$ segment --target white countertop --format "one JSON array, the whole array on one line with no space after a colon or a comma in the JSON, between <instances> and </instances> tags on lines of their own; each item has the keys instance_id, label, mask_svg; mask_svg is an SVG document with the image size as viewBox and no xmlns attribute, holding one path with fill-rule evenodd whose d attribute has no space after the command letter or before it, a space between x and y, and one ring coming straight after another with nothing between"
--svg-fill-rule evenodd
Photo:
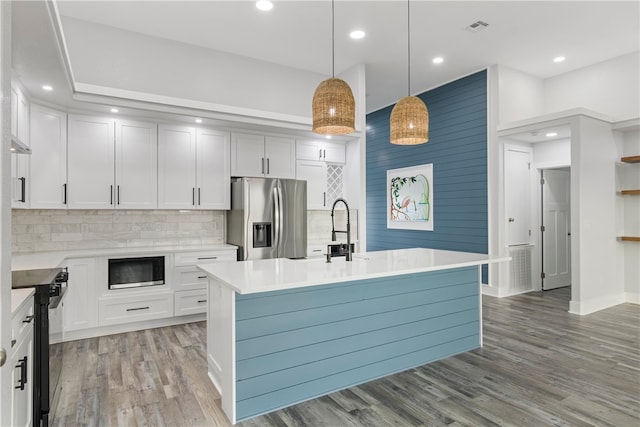
<instances>
[{"instance_id":1,"label":"white countertop","mask_svg":"<svg viewBox=\"0 0 640 427\"><path fill-rule=\"evenodd\" d=\"M201 270L222 282L240 294L249 294L268 291L284 290L316 285L409 274L507 261L509 257L489 259L489 255L421 248L405 249L359 253L353 254L353 261L347 263L343 257L333 257L331 263L326 263L326 258L313 258L294 260L281 258L238 262L228 262L197 265Z\"/></svg>"},{"instance_id":2,"label":"white countertop","mask_svg":"<svg viewBox=\"0 0 640 427\"><path fill-rule=\"evenodd\" d=\"M28 299L28 298L32 297L35 292L35 288L23 288L21 289L12 289L11 294L11 310L12 316L15 314Z\"/></svg>"},{"instance_id":3,"label":"white countertop","mask_svg":"<svg viewBox=\"0 0 640 427\"><path fill-rule=\"evenodd\" d=\"M217 245L203 245L171 246L114 248L94 249L67 251L56 251L44 252L22 253L12 255L12 270L21 270L59 267L65 259L72 258L76 258L102 256L121 256L147 254L156 254L166 252L217 251L218 250L236 250L237 246L225 244Z\"/></svg>"}]
</instances>

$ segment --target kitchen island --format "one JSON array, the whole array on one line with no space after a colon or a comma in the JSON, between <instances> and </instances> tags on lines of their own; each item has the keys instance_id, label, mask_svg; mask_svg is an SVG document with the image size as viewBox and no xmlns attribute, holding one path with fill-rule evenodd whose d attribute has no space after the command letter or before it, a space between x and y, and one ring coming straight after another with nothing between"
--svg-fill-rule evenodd
<instances>
[{"instance_id":1,"label":"kitchen island","mask_svg":"<svg viewBox=\"0 0 640 427\"><path fill-rule=\"evenodd\" d=\"M326 394L480 347L482 343L480 265L507 259L489 259L488 255L418 248L354 254L352 263L336 257L329 264L323 259L274 259L203 265L198 267L208 275L207 348L208 374L222 396L222 407L232 424L244 420Z\"/></svg>"}]
</instances>

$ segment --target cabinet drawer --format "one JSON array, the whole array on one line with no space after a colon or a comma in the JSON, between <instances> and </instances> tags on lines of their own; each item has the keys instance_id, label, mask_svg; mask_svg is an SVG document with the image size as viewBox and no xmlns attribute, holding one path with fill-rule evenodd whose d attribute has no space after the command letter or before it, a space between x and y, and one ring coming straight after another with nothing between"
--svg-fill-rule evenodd
<instances>
[{"instance_id":1,"label":"cabinet drawer","mask_svg":"<svg viewBox=\"0 0 640 427\"><path fill-rule=\"evenodd\" d=\"M205 313L207 305L207 293L206 288L202 290L193 290L179 291L175 292L175 316L188 315L190 314Z\"/></svg>"},{"instance_id":2,"label":"cabinet drawer","mask_svg":"<svg viewBox=\"0 0 640 427\"><path fill-rule=\"evenodd\" d=\"M176 276L174 282L176 290L187 290L206 289L207 277L205 273L194 266L182 266L180 267L175 267Z\"/></svg>"},{"instance_id":3,"label":"cabinet drawer","mask_svg":"<svg viewBox=\"0 0 640 427\"><path fill-rule=\"evenodd\" d=\"M33 318L34 312L33 297L30 297L30 301L22 306L12 317L12 326L11 335L12 343L14 339L16 343L22 339L28 332L28 331L32 326L34 322Z\"/></svg>"},{"instance_id":4,"label":"cabinet drawer","mask_svg":"<svg viewBox=\"0 0 640 427\"><path fill-rule=\"evenodd\" d=\"M99 299L99 325L102 326L146 320L164 318L173 316L173 292L169 291L165 291L151 295L131 295Z\"/></svg>"},{"instance_id":5,"label":"cabinet drawer","mask_svg":"<svg viewBox=\"0 0 640 427\"><path fill-rule=\"evenodd\" d=\"M191 252L175 253L175 266L192 266L198 264L226 261L237 261L237 250L225 250L223 251L207 251Z\"/></svg>"}]
</instances>

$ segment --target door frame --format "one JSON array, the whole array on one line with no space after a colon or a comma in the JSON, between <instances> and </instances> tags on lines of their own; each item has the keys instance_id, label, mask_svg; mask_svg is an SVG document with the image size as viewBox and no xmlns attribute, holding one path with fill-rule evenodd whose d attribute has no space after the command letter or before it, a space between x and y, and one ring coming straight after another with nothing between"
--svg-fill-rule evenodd
<instances>
[{"instance_id":1,"label":"door frame","mask_svg":"<svg viewBox=\"0 0 640 427\"><path fill-rule=\"evenodd\" d=\"M0 316L0 346L6 351L8 359L10 350L11 328L11 198L11 186L10 153L11 135L10 122L11 110L10 103L11 81L11 2L0 1L0 93L2 97L2 102L0 106L0 136L1 140L0 159ZM12 364L7 360L0 370L0 425L10 425L12 384L11 385Z\"/></svg>"},{"instance_id":2,"label":"door frame","mask_svg":"<svg viewBox=\"0 0 640 427\"><path fill-rule=\"evenodd\" d=\"M536 195L531 199L536 201L531 204L535 207L536 214L534 218L536 222L534 226L536 241L540 249L534 252L534 256L535 260L532 267L535 269L533 272L537 290L541 291L545 291L544 286L544 281L542 277L544 262L544 242L541 227L543 224L543 195L541 181L544 170L564 169L568 169L571 177L571 165L564 162L559 162L555 163L548 163L535 165ZM570 192L569 208L571 213L573 209L573 203ZM574 281L572 279L570 287L573 288ZM573 257L573 252L570 247L571 258ZM570 221L570 229L573 228L571 220ZM572 245L571 239L568 244ZM570 258L569 262L572 263Z\"/></svg>"}]
</instances>

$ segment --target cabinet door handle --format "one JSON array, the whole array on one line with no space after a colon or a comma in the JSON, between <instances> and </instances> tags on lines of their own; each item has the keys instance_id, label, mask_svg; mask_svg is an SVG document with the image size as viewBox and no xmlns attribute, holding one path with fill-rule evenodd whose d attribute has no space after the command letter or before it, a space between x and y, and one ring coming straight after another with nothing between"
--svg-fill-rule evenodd
<instances>
[{"instance_id":1,"label":"cabinet door handle","mask_svg":"<svg viewBox=\"0 0 640 427\"><path fill-rule=\"evenodd\" d=\"M27 316L26 316L24 320L21 322L26 323L30 323L34 318L34 316L33 315L29 315Z\"/></svg>"},{"instance_id":2,"label":"cabinet door handle","mask_svg":"<svg viewBox=\"0 0 640 427\"><path fill-rule=\"evenodd\" d=\"M326 159L326 149L323 149L323 159L327 160Z\"/></svg>"},{"instance_id":3,"label":"cabinet door handle","mask_svg":"<svg viewBox=\"0 0 640 427\"><path fill-rule=\"evenodd\" d=\"M67 205L67 185L65 182L63 185L63 204Z\"/></svg>"},{"instance_id":4,"label":"cabinet door handle","mask_svg":"<svg viewBox=\"0 0 640 427\"><path fill-rule=\"evenodd\" d=\"M143 307L131 308L126 309L127 312L132 311L145 310L151 308L148 306Z\"/></svg>"},{"instance_id":5,"label":"cabinet door handle","mask_svg":"<svg viewBox=\"0 0 640 427\"><path fill-rule=\"evenodd\" d=\"M120 185L117 185L117 204L120 205Z\"/></svg>"},{"instance_id":6,"label":"cabinet door handle","mask_svg":"<svg viewBox=\"0 0 640 427\"><path fill-rule=\"evenodd\" d=\"M200 207L201 203L201 187L198 187L198 204Z\"/></svg>"},{"instance_id":7,"label":"cabinet door handle","mask_svg":"<svg viewBox=\"0 0 640 427\"><path fill-rule=\"evenodd\" d=\"M264 160L265 162L264 156L261 160L261 173L264 174L265 172L265 167Z\"/></svg>"},{"instance_id":8,"label":"cabinet door handle","mask_svg":"<svg viewBox=\"0 0 640 427\"><path fill-rule=\"evenodd\" d=\"M322 149L319 149L319 160L323 159L322 158Z\"/></svg>"},{"instance_id":9,"label":"cabinet door handle","mask_svg":"<svg viewBox=\"0 0 640 427\"><path fill-rule=\"evenodd\" d=\"M207 278L206 274L205 276L199 276L196 278L201 279L206 279Z\"/></svg>"},{"instance_id":10,"label":"cabinet door handle","mask_svg":"<svg viewBox=\"0 0 640 427\"><path fill-rule=\"evenodd\" d=\"M113 205L113 185L110 185L110 204Z\"/></svg>"},{"instance_id":11,"label":"cabinet door handle","mask_svg":"<svg viewBox=\"0 0 640 427\"><path fill-rule=\"evenodd\" d=\"M14 367L21 369L20 370L20 376L18 380L18 385L14 387L16 388L14 389L24 390L27 383L27 358L26 355L23 359L19 359L19 364Z\"/></svg>"},{"instance_id":12,"label":"cabinet door handle","mask_svg":"<svg viewBox=\"0 0 640 427\"><path fill-rule=\"evenodd\" d=\"M215 259L217 259L217 256L210 256L208 257L199 257L196 259L200 260Z\"/></svg>"},{"instance_id":13,"label":"cabinet door handle","mask_svg":"<svg viewBox=\"0 0 640 427\"><path fill-rule=\"evenodd\" d=\"M19 179L21 182L21 197L19 201L23 203L27 202L26 201L26 177L20 177Z\"/></svg>"},{"instance_id":14,"label":"cabinet door handle","mask_svg":"<svg viewBox=\"0 0 640 427\"><path fill-rule=\"evenodd\" d=\"M197 300L197 303L204 303L208 301L205 299L203 300Z\"/></svg>"},{"instance_id":15,"label":"cabinet door handle","mask_svg":"<svg viewBox=\"0 0 640 427\"><path fill-rule=\"evenodd\" d=\"M326 207L326 192L323 192L323 206Z\"/></svg>"},{"instance_id":16,"label":"cabinet door handle","mask_svg":"<svg viewBox=\"0 0 640 427\"><path fill-rule=\"evenodd\" d=\"M270 172L270 160L271 159L267 158L267 174L271 173Z\"/></svg>"},{"instance_id":17,"label":"cabinet door handle","mask_svg":"<svg viewBox=\"0 0 640 427\"><path fill-rule=\"evenodd\" d=\"M194 206L196 205L195 200L195 187L193 187L192 190L192 205Z\"/></svg>"}]
</instances>

